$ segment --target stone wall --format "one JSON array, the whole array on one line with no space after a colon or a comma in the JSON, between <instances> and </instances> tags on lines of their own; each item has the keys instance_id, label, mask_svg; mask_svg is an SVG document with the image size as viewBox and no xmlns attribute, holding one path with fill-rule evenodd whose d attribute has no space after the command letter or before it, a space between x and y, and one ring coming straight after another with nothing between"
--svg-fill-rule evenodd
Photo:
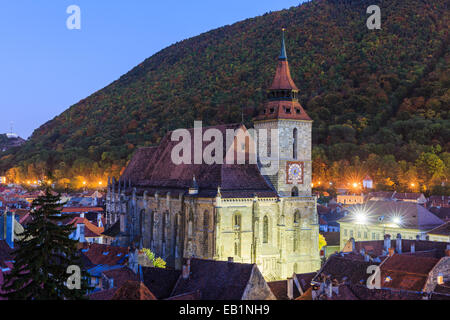
<instances>
[{"instance_id":1,"label":"stone wall","mask_svg":"<svg viewBox=\"0 0 450 320\"><path fill-rule=\"evenodd\" d=\"M424 291L428 292L432 292L435 288L437 284L437 279L439 274L443 274L444 282L449 282L450 280L450 257L448 256L444 256L446 257L441 258L439 262L437 263L429 274L426 285L425 284L425 289Z\"/></svg>"}]
</instances>

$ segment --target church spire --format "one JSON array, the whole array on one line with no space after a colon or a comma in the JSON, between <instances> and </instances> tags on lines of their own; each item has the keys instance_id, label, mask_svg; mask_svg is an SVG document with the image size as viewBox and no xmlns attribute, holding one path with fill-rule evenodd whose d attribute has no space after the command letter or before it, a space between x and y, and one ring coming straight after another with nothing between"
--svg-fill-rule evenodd
<instances>
[{"instance_id":1,"label":"church spire","mask_svg":"<svg viewBox=\"0 0 450 320\"><path fill-rule=\"evenodd\" d=\"M282 40L281 53L279 57L279 60L287 60L287 56L285 42L285 28L283 28L282 31Z\"/></svg>"},{"instance_id":2,"label":"church spire","mask_svg":"<svg viewBox=\"0 0 450 320\"><path fill-rule=\"evenodd\" d=\"M256 120L280 119L311 120L302 107L299 102L298 95L300 91L292 79L288 62L285 38L285 28L282 29L281 50L277 63L277 67L273 81L267 92L267 102L262 114L259 115Z\"/></svg>"},{"instance_id":3,"label":"church spire","mask_svg":"<svg viewBox=\"0 0 450 320\"><path fill-rule=\"evenodd\" d=\"M298 91L298 89L291 77L289 65L287 57L285 41L285 28L282 29L282 34L281 51L280 55L278 59L278 63L276 73L272 84L269 90L291 90Z\"/></svg>"}]
</instances>

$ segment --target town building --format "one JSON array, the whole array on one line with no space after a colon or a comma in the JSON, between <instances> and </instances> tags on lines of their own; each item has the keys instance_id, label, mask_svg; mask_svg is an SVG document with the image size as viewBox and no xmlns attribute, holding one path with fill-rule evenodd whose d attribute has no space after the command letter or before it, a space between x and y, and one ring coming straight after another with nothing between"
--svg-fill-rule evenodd
<instances>
[{"instance_id":1,"label":"town building","mask_svg":"<svg viewBox=\"0 0 450 320\"><path fill-rule=\"evenodd\" d=\"M395 236L399 233L403 239L415 239L418 237L425 240L428 236L430 240L439 239L441 238L426 233L443 224L444 222L422 206L416 203L410 202L384 201L369 201L369 202L352 206L348 208L349 214L338 220L340 226L341 250L349 239L353 238L357 241L382 240L384 236L388 234Z\"/></svg>"},{"instance_id":2,"label":"town building","mask_svg":"<svg viewBox=\"0 0 450 320\"><path fill-rule=\"evenodd\" d=\"M318 270L320 263L318 243L319 227L316 206L316 197L311 194L312 163L311 156L312 121L300 104L298 98L298 89L291 78L283 35L282 48L273 82L268 91L267 102L262 113L254 120L256 130L271 129L277 134L278 145L268 151L272 162L280 169L275 173L262 174L263 164L268 160L267 156L258 157L258 165L246 160L245 164L174 164L170 154L176 144L171 140L172 132L168 133L157 147L139 148L117 183L114 178L109 182L106 200L106 234L115 236L112 244L129 246L132 242L141 247L149 248L174 268L181 269L183 258L200 258L227 261L230 256L237 262L256 265L267 280L285 279L294 273L305 273ZM228 146L220 158L225 158L230 154L244 154L246 159L256 156L251 147L251 141L240 144L236 135L230 144L225 141L226 132L232 130L246 134L249 130L242 124L227 124L201 129L202 136L208 128L221 133L224 138L223 145ZM258 150L265 150L273 144L258 140ZM190 129L191 137L195 135L195 129Z\"/></svg>"},{"instance_id":3,"label":"town building","mask_svg":"<svg viewBox=\"0 0 450 320\"><path fill-rule=\"evenodd\" d=\"M430 196L428 200L427 207L449 208L450 208L450 196L443 196L433 195L435 196Z\"/></svg>"},{"instance_id":4,"label":"town building","mask_svg":"<svg viewBox=\"0 0 450 320\"><path fill-rule=\"evenodd\" d=\"M365 199L365 198L364 194L358 194L346 193L348 194L343 194L337 195L337 203L341 204L345 207L351 205L364 203Z\"/></svg>"}]
</instances>

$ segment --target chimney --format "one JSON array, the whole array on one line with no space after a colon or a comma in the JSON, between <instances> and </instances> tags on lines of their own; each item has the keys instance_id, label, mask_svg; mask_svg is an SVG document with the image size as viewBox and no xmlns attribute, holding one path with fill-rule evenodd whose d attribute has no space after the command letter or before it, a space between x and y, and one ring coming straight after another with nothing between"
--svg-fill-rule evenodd
<instances>
[{"instance_id":1,"label":"chimney","mask_svg":"<svg viewBox=\"0 0 450 320\"><path fill-rule=\"evenodd\" d=\"M389 233L388 235L387 233L384 237L384 250L387 252L389 252L389 250L391 247L391 241Z\"/></svg>"},{"instance_id":2,"label":"chimney","mask_svg":"<svg viewBox=\"0 0 450 320\"><path fill-rule=\"evenodd\" d=\"M402 241L401 234L399 233L397 234L396 243L396 252L400 254L402 253Z\"/></svg>"},{"instance_id":3,"label":"chimney","mask_svg":"<svg viewBox=\"0 0 450 320\"><path fill-rule=\"evenodd\" d=\"M228 263L233 263L234 262L234 258L232 257L228 257Z\"/></svg>"},{"instance_id":4,"label":"chimney","mask_svg":"<svg viewBox=\"0 0 450 320\"><path fill-rule=\"evenodd\" d=\"M183 279L187 280L189 278L190 272L190 259L187 259L186 264L187 265L183 265L182 270L182 275Z\"/></svg>"},{"instance_id":5,"label":"chimney","mask_svg":"<svg viewBox=\"0 0 450 320\"><path fill-rule=\"evenodd\" d=\"M9 246L10 248L14 248L14 231L15 221L14 215L16 215L12 212L7 212L6 215L6 225L5 240Z\"/></svg>"},{"instance_id":6,"label":"chimney","mask_svg":"<svg viewBox=\"0 0 450 320\"><path fill-rule=\"evenodd\" d=\"M294 299L293 292L293 278L288 278L287 281L287 296L289 300L293 300Z\"/></svg>"},{"instance_id":7,"label":"chimney","mask_svg":"<svg viewBox=\"0 0 450 320\"><path fill-rule=\"evenodd\" d=\"M415 245L414 241L411 245L410 250L411 253L415 253Z\"/></svg>"}]
</instances>

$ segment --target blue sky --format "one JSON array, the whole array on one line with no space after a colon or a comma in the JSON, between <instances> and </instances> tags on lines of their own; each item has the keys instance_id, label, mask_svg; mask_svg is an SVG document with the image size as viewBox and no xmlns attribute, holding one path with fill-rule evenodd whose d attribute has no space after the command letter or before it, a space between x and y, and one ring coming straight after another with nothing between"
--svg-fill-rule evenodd
<instances>
[{"instance_id":1,"label":"blue sky","mask_svg":"<svg viewBox=\"0 0 450 320\"><path fill-rule=\"evenodd\" d=\"M166 1L142 0L39 0L13 0L0 2L0 133L9 132L10 122L14 120L14 131L26 139L39 126L56 116L75 103L107 85L153 54L173 43L225 25L266 13L299 5L302 0L230 0L222 1L212 0ZM81 9L81 30L67 30L66 21L69 16L65 11L69 5L78 5Z\"/></svg>"}]
</instances>

